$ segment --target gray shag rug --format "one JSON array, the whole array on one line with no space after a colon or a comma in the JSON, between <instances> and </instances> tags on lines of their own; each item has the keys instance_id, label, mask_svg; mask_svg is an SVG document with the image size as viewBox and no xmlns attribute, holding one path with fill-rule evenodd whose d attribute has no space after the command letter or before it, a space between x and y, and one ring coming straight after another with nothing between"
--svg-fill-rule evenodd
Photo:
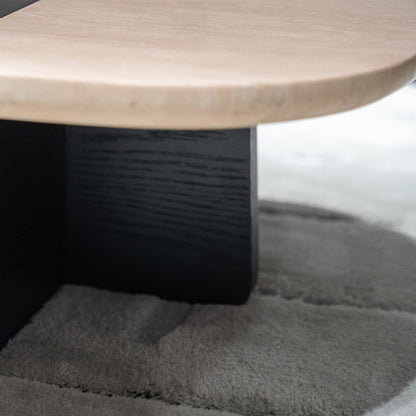
<instances>
[{"instance_id":1,"label":"gray shag rug","mask_svg":"<svg viewBox=\"0 0 416 416\"><path fill-rule=\"evenodd\" d=\"M218 416L222 415L333 416L416 416L416 242L400 234L367 224L342 214L288 204L262 203L260 218L260 278L254 293L246 305L236 306L191 304L165 301L152 296L124 294L80 286L64 286L0 353L0 416L10 416L101 416L172 415Z\"/></svg>"}]
</instances>

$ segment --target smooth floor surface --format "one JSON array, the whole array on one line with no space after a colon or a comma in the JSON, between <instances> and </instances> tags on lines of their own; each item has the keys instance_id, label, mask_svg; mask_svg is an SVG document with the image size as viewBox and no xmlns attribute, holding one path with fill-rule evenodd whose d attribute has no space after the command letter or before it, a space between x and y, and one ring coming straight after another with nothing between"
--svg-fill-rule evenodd
<instances>
[{"instance_id":1,"label":"smooth floor surface","mask_svg":"<svg viewBox=\"0 0 416 416\"><path fill-rule=\"evenodd\" d=\"M345 113L314 119L283 123L262 125L258 129L259 163L259 197L325 207L354 214L363 218L372 223L380 223L416 237L416 83L413 83L392 95L365 107Z\"/></svg>"}]
</instances>

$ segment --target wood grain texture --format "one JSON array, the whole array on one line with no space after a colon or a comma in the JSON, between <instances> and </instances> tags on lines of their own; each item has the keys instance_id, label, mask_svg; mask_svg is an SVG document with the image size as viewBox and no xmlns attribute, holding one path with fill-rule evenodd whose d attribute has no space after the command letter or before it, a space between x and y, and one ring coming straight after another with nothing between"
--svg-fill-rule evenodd
<instances>
[{"instance_id":1,"label":"wood grain texture","mask_svg":"<svg viewBox=\"0 0 416 416\"><path fill-rule=\"evenodd\" d=\"M42 0L0 20L0 117L7 118L72 124L140 128L181 129L249 127L261 123L323 115L353 108L381 98L410 81L416 74L416 2L412 0L349 0L257 0L214 0L207 2L192 0L120 0Z\"/></svg>"},{"instance_id":2,"label":"wood grain texture","mask_svg":"<svg viewBox=\"0 0 416 416\"><path fill-rule=\"evenodd\" d=\"M208 131L156 131L75 127L68 127L66 154L66 243L63 270L66 281L125 291L152 293L169 299L202 302L242 303L248 298L257 276L257 206L256 129Z\"/></svg>"},{"instance_id":3,"label":"wood grain texture","mask_svg":"<svg viewBox=\"0 0 416 416\"><path fill-rule=\"evenodd\" d=\"M59 257L63 231L64 186L64 156L63 127L28 123L0 121L0 349L10 337L22 327L42 303L46 301L59 285L60 281L58 273Z\"/></svg>"}]
</instances>

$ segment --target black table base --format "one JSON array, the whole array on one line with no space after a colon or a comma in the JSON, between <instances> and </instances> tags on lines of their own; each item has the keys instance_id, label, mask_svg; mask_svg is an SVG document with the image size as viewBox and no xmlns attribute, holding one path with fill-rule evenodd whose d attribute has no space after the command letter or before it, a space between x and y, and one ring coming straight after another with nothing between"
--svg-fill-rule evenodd
<instances>
[{"instance_id":1,"label":"black table base","mask_svg":"<svg viewBox=\"0 0 416 416\"><path fill-rule=\"evenodd\" d=\"M256 129L193 131L137 130L66 126L0 121L0 190L2 197L0 209L0 273L1 293L0 344L5 342L62 283L84 284L118 291L153 294L167 299L208 303L242 303L247 299L256 280L258 259L257 212Z\"/></svg>"}]
</instances>

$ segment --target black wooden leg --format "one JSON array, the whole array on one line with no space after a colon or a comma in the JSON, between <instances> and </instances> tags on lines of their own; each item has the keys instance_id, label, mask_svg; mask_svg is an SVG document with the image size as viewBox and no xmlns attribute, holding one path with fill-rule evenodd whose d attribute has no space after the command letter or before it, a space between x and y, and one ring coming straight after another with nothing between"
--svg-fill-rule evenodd
<instances>
[{"instance_id":1,"label":"black wooden leg","mask_svg":"<svg viewBox=\"0 0 416 416\"><path fill-rule=\"evenodd\" d=\"M159 131L74 127L66 127L66 243L63 269L67 281L124 291L151 293L170 299L203 302L241 303L246 300L255 282L257 273L257 218L256 129L208 131Z\"/></svg>"},{"instance_id":2,"label":"black wooden leg","mask_svg":"<svg viewBox=\"0 0 416 416\"><path fill-rule=\"evenodd\" d=\"M53 293L60 283L58 274L59 256L63 226L64 189L64 155L63 151L64 127L8 121L0 121L0 349L7 341Z\"/></svg>"},{"instance_id":3,"label":"black wooden leg","mask_svg":"<svg viewBox=\"0 0 416 416\"><path fill-rule=\"evenodd\" d=\"M213 131L153 131L71 127L8 121L0 122L0 348L52 294L65 281L92 285L125 291L152 293L171 299L206 302L240 303L246 300L255 281L257 270L256 129Z\"/></svg>"},{"instance_id":4,"label":"black wooden leg","mask_svg":"<svg viewBox=\"0 0 416 416\"><path fill-rule=\"evenodd\" d=\"M7 15L15 12L39 0L1 0L0 5L0 18L1 18Z\"/></svg>"}]
</instances>

